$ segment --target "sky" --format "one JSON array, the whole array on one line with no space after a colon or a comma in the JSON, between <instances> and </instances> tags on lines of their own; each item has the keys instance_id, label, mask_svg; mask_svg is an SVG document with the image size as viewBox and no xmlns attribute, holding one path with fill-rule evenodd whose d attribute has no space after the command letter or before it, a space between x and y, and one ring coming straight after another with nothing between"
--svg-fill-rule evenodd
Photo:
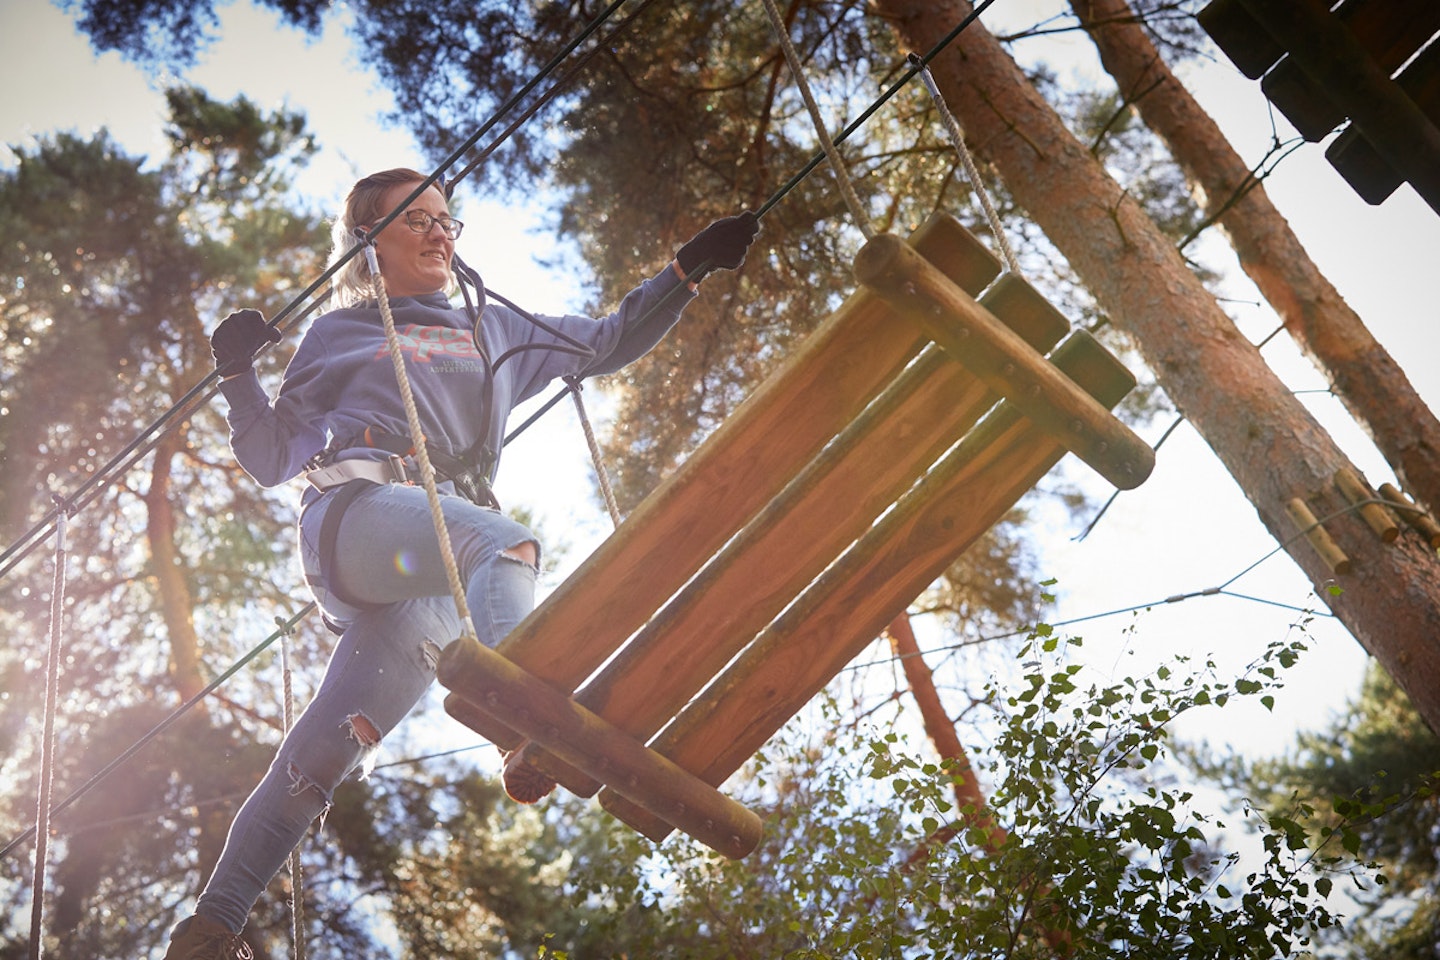
<instances>
[{"instance_id":1,"label":"sky","mask_svg":"<svg viewBox=\"0 0 1440 960\"><path fill-rule=\"evenodd\" d=\"M1268 643L1290 639L1301 609L1319 609L1312 587L1259 523L1253 508L1193 430L1183 425L1164 443L1153 475L1140 489L1119 495L1091 535L1076 543L1070 522L1058 513L1041 518L1041 575L1055 578L1058 603L1050 620L1087 639L1083 657L1103 677L1119 677L1181 655L1238 669ZM1379 208L1360 202L1312 144L1289 156L1266 187L1317 263L1400 363L1431 408L1440 403L1436 252L1440 250L1440 219L1406 187ZM222 37L188 78L221 99L242 93L266 108L305 110L322 151L297 187L326 209L334 209L353 179L376 168L424 165L409 136L381 124L391 98L350 54L340 4L322 42L311 42L242 1L222 7ZM62 130L88 134L103 126L133 154L164 155L162 77L151 76L111 54L96 58L63 13L41 0L0 1L0 125L0 168L14 165L13 147ZM610 526L596 497L582 437L567 403L509 449L497 490L503 503L534 508L544 534L569 546L568 568L578 563ZM1308 626L1312 652L1293 673L1272 714L1228 710L1188 731L1257 756L1282 751L1298 729L1319 727L1357 689L1365 655L1343 627L1322 615ZM554 255L554 240L538 214L461 196L457 213L470 224L458 248L500 290L540 313L579 308L586 294L579 277L541 268L535 258ZM1256 84L1219 62L1187 69L1184 78L1247 161L1258 161L1276 132L1288 138L1286 122L1271 113ZM1264 349L1273 367L1304 400L1373 484L1394 480L1382 460L1324 389L1323 380L1282 335ZM1278 322L1237 269L1222 242L1211 238L1203 253L1226 271L1227 308L1244 332L1258 343ZM1021 44L1017 56L1038 56L1080 80L1097 76L1088 40L1060 36L1042 48ZM1048 0L1000 0L985 17L992 26L1033 22L1056 5ZM1067 474L1103 501L1112 491L1072 460ZM1221 585L1255 599L1213 596L1166 603L1166 599ZM608 408L597 389L585 395L602 427ZM1170 422L1164 416L1141 434L1154 443ZM922 643L941 644L944 638L922 632ZM1149 605L1144 613L1113 613Z\"/></svg>"}]
</instances>

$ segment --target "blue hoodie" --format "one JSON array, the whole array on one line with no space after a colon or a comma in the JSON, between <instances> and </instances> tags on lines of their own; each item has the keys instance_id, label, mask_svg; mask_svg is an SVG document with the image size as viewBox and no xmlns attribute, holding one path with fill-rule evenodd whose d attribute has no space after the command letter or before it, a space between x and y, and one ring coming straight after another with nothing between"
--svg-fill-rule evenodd
<instances>
[{"instance_id":1,"label":"blue hoodie","mask_svg":"<svg viewBox=\"0 0 1440 960\"><path fill-rule=\"evenodd\" d=\"M391 307L420 421L428 443L454 457L472 447L488 424L488 444L497 453L510 411L558 376L612 373L649 351L676 322L693 295L669 266L626 296L617 311L601 319L574 316L540 317L544 322L594 349L594 359L553 347L564 343L509 307L492 303L483 308L481 337L491 364L518 345L541 344L510 355L496 371L491 410L486 410L486 363L474 346L470 321L465 309L454 308L443 293L392 299ZM313 322L285 371L277 398L272 404L253 370L222 382L221 390L229 402L230 443L240 465L262 486L273 487L293 478L333 439L349 441L371 426L402 437L410 433L378 307L372 304L327 312ZM341 458L386 459L388 451L360 446L345 449Z\"/></svg>"}]
</instances>

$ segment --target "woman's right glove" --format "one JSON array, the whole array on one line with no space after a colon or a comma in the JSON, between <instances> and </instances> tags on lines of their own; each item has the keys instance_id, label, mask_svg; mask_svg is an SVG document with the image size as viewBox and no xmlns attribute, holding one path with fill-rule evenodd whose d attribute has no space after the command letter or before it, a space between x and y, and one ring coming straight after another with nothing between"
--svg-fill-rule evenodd
<instances>
[{"instance_id":1,"label":"woman's right glove","mask_svg":"<svg viewBox=\"0 0 1440 960\"><path fill-rule=\"evenodd\" d=\"M697 283L712 269L735 269L743 263L748 249L759 230L759 221L754 213L747 211L741 215L714 221L678 250L675 259L688 282Z\"/></svg>"},{"instance_id":2,"label":"woman's right glove","mask_svg":"<svg viewBox=\"0 0 1440 960\"><path fill-rule=\"evenodd\" d=\"M232 313L223 320L211 335L210 339L217 370L223 378L233 377L250 369L257 353L265 344L279 342L282 336L279 330L268 325L260 312L252 309L246 309Z\"/></svg>"}]
</instances>

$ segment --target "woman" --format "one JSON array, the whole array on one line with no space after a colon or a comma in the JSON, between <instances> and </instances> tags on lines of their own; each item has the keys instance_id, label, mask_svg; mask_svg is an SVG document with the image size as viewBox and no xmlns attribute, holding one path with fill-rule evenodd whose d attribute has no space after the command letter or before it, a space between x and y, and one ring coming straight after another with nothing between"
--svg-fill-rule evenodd
<instances>
[{"instance_id":1,"label":"woman","mask_svg":"<svg viewBox=\"0 0 1440 960\"><path fill-rule=\"evenodd\" d=\"M272 403L252 370L255 353L280 335L255 310L231 314L213 332L212 346L227 401L232 449L243 468L263 486L275 486L304 473L310 485L303 497L299 534L304 571L328 623L342 634L315 698L284 740L269 771L236 816L219 862L191 917L176 926L166 960L248 958L252 953L239 937L251 907L313 821L329 808L333 789L353 770L366 774L381 740L417 702L433 680L438 652L460 632L425 491L417 484L408 427L366 258L353 255L335 275L332 310L318 318L301 341ZM464 225L450 216L445 195L432 184L373 237L373 249L393 315L427 446L440 479L443 513L478 639L493 647L532 609L540 550L531 531L497 511L487 493L505 423L513 407L559 376L613 372L644 354L675 324L707 268L738 268L759 227L751 213L715 222L686 244L664 270L627 295L616 312L604 318L532 318L482 299L477 311L451 306L453 246ZM356 183L334 228L333 264L344 258L426 179L411 169L377 172Z\"/></svg>"}]
</instances>

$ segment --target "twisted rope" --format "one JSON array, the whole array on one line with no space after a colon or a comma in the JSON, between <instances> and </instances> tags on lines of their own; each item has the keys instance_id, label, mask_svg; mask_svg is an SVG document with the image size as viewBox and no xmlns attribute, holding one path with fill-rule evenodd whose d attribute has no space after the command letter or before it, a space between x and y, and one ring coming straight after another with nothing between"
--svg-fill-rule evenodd
<instances>
[{"instance_id":1,"label":"twisted rope","mask_svg":"<svg viewBox=\"0 0 1440 960\"><path fill-rule=\"evenodd\" d=\"M988 222L1007 268L1013 274L1020 277L1020 269L1014 253L1002 229L1000 220L972 156L965 143L963 130L945 100L928 67L920 57L912 53L908 59L911 65L916 68L937 109L943 125L960 159Z\"/></svg>"},{"instance_id":2,"label":"twisted rope","mask_svg":"<svg viewBox=\"0 0 1440 960\"><path fill-rule=\"evenodd\" d=\"M58 683L66 576L67 549L66 545L67 515L62 509L57 519L48 652L41 746L41 767L37 802L36 839L32 887L32 907L29 958L39 960L43 952L43 915L55 756L55 723L58 699Z\"/></svg>"},{"instance_id":3,"label":"twisted rope","mask_svg":"<svg viewBox=\"0 0 1440 960\"><path fill-rule=\"evenodd\" d=\"M799 57L792 43L787 29L774 0L763 0L785 57L811 118L814 127L843 197L853 219L867 240L874 236L874 231L857 195L837 146L830 137L805 77Z\"/></svg>"},{"instance_id":4,"label":"twisted rope","mask_svg":"<svg viewBox=\"0 0 1440 960\"><path fill-rule=\"evenodd\" d=\"M288 861L292 884L292 917L294 952L295 960L305 960L306 954L304 931L304 878L301 858L298 846L290 854ZM283 684L282 717L284 734L287 738L293 727L294 719L293 714L294 704L291 667L289 657L289 630L283 630L280 639Z\"/></svg>"},{"instance_id":5,"label":"twisted rope","mask_svg":"<svg viewBox=\"0 0 1440 960\"><path fill-rule=\"evenodd\" d=\"M447 528L445 524L435 476L408 376L384 282L372 242L366 241L364 248L367 263L380 310L388 347L405 411L416 460L419 467L450 588L461 621L462 635L472 637L477 635L471 616Z\"/></svg>"},{"instance_id":6,"label":"twisted rope","mask_svg":"<svg viewBox=\"0 0 1440 960\"><path fill-rule=\"evenodd\" d=\"M613 491L603 457L594 433L581 396L581 381L579 377L566 378L597 475L598 481L613 525L618 528L622 522L616 498Z\"/></svg>"}]
</instances>

